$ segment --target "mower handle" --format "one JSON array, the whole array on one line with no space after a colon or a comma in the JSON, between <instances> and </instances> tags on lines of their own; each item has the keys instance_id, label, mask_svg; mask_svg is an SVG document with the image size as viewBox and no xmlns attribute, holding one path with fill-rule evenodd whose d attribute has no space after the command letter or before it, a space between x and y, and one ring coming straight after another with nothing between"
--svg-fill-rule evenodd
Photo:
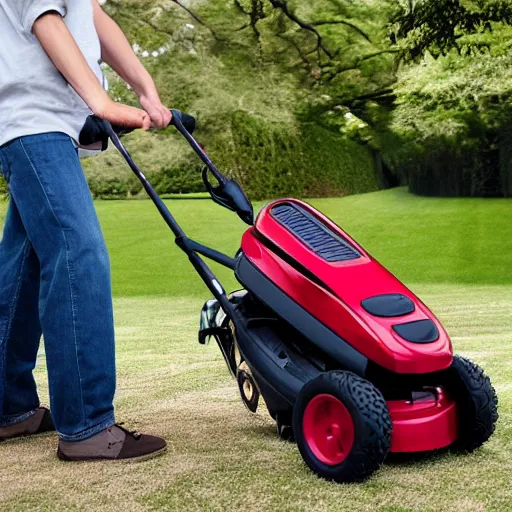
<instances>
[{"instance_id":1,"label":"mower handle","mask_svg":"<svg viewBox=\"0 0 512 512\"><path fill-rule=\"evenodd\" d=\"M101 142L103 151L107 149L109 139L112 139L112 132L119 137L135 130L120 126L114 125L94 115L90 115L87 119L85 124L79 136L79 142L81 146L89 146ZM185 114L178 110L171 110L172 118L170 124L176 128L184 137L195 152L222 186L228 181L217 169L203 149L195 139L192 134L196 127L196 120L192 115ZM205 181L207 188L209 186Z\"/></svg>"},{"instance_id":2,"label":"mower handle","mask_svg":"<svg viewBox=\"0 0 512 512\"><path fill-rule=\"evenodd\" d=\"M196 125L195 118L176 110L171 110L172 116L171 123L184 137L198 156L206 166L202 173L202 177L207 190L215 202L224 207L236 212L245 223L252 225L254 221L253 207L240 186L220 173L206 153L192 135ZM79 143L83 146L89 146L101 141L103 150L107 150L109 138L122 155L132 170L142 182L146 190L170 225L177 236L184 236L180 228L171 221L166 213L166 209L162 202L143 174L137 166L120 140L120 136L134 130L112 125L110 123L95 116L89 116L79 136ZM208 178L209 172L217 179L218 185L212 184Z\"/></svg>"},{"instance_id":3,"label":"mower handle","mask_svg":"<svg viewBox=\"0 0 512 512\"><path fill-rule=\"evenodd\" d=\"M196 119L192 116L188 114L182 113L181 111L173 109L171 110L172 118L170 124L174 126L181 132L180 127L184 128L188 134L193 134L196 128Z\"/></svg>"}]
</instances>

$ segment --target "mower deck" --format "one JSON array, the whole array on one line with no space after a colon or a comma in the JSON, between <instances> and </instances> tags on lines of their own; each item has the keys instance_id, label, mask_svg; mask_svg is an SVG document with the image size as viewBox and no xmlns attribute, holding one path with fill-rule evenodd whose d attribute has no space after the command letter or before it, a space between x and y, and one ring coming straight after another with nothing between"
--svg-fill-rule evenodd
<instances>
[{"instance_id":1,"label":"mower deck","mask_svg":"<svg viewBox=\"0 0 512 512\"><path fill-rule=\"evenodd\" d=\"M387 403L393 426L391 446L391 453L409 453L430 451L447 447L454 443L458 436L456 402L450 398L440 389L435 393L429 393L425 396L413 401L397 400L389 400Z\"/></svg>"}]
</instances>

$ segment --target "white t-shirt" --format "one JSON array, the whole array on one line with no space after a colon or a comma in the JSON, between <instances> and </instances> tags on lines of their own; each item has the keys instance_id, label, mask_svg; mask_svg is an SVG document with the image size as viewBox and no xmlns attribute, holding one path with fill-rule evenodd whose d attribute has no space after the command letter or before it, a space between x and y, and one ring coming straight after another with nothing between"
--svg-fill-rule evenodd
<instances>
[{"instance_id":1,"label":"white t-shirt","mask_svg":"<svg viewBox=\"0 0 512 512\"><path fill-rule=\"evenodd\" d=\"M45 12L55 11L61 14L66 24L89 64L101 82L102 72L100 67L101 47L94 23L92 0L0 0L0 146L18 137L51 132L63 132L76 141L90 111L87 106L69 85L51 61L32 32L33 23Z\"/></svg>"}]
</instances>

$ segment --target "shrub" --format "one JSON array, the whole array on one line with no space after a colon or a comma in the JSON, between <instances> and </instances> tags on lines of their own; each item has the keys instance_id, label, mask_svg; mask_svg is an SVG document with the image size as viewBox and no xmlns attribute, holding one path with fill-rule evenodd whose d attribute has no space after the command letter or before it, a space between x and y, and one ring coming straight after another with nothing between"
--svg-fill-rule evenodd
<instances>
[{"instance_id":1,"label":"shrub","mask_svg":"<svg viewBox=\"0 0 512 512\"><path fill-rule=\"evenodd\" d=\"M124 141L135 160L155 187L159 193L175 193L198 192L204 189L200 176L200 168L191 151L187 150L186 145L174 135L169 132L153 133L137 132L125 137ZM129 169L121 156L116 150L112 149L92 158L83 159L83 167L92 193L95 198L108 199L122 199L139 195L143 192L141 183Z\"/></svg>"},{"instance_id":2,"label":"shrub","mask_svg":"<svg viewBox=\"0 0 512 512\"><path fill-rule=\"evenodd\" d=\"M0 172L0 200L6 199L8 195L8 186L6 181L3 175Z\"/></svg>"},{"instance_id":3,"label":"shrub","mask_svg":"<svg viewBox=\"0 0 512 512\"><path fill-rule=\"evenodd\" d=\"M396 88L397 100L392 118L391 129L400 142L383 150L388 159L408 177L411 190L416 193L431 195L482 196L510 195L509 160L511 138L502 136L512 120L512 55L479 55L462 59L452 55L414 67L406 73Z\"/></svg>"}]
</instances>

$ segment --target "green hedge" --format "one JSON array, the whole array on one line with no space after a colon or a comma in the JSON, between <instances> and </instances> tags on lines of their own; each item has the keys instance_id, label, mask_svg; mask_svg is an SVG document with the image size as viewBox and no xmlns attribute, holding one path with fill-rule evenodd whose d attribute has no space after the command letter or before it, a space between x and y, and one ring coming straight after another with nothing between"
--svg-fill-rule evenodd
<instances>
[{"instance_id":1,"label":"green hedge","mask_svg":"<svg viewBox=\"0 0 512 512\"><path fill-rule=\"evenodd\" d=\"M512 135L506 131L496 137L496 143L486 144L474 140L466 141L441 137L424 140L419 145L413 141L404 141L401 148L387 149L384 153L387 162L409 188L412 193L425 196L458 197L510 197L512 193Z\"/></svg>"},{"instance_id":2,"label":"green hedge","mask_svg":"<svg viewBox=\"0 0 512 512\"><path fill-rule=\"evenodd\" d=\"M305 123L294 126L289 123L274 123L262 120L243 112L236 112L232 118L232 165L233 173L253 199L260 199L285 196L306 197L319 197L336 196L373 191L379 188L372 156L366 148L344 138L339 134L312 123Z\"/></svg>"},{"instance_id":3,"label":"green hedge","mask_svg":"<svg viewBox=\"0 0 512 512\"><path fill-rule=\"evenodd\" d=\"M189 167L165 167L156 172L153 172L148 175L151 183L159 194L168 194L172 193L181 194L200 192L204 191L204 186L201 177L201 168L192 162ZM140 182L135 176L127 175L123 172L116 177L107 176L100 177L96 175L88 177L88 183L94 198L101 199L124 199L138 196L143 194L143 188Z\"/></svg>"},{"instance_id":4,"label":"green hedge","mask_svg":"<svg viewBox=\"0 0 512 512\"><path fill-rule=\"evenodd\" d=\"M399 142L383 148L384 154L399 172L407 177L411 191L423 195L446 196L510 196L512 187L512 138L510 132L512 117L512 54L508 53L504 55L480 54L462 59L453 54L434 60L426 60L421 66L413 66L405 72L395 88L396 98L390 126Z\"/></svg>"},{"instance_id":5,"label":"green hedge","mask_svg":"<svg viewBox=\"0 0 512 512\"><path fill-rule=\"evenodd\" d=\"M252 199L259 199L288 196L303 197L317 197L336 196L373 191L380 188L372 155L367 148L344 138L340 134L312 123L269 122L240 111L235 113L223 123L228 129L197 132L198 139L205 143L207 151L220 170L238 180ZM185 142L170 131L162 135L145 133L133 134L125 140L132 154L160 194L191 193L205 191L201 176L202 164ZM92 193L96 198L115 199L136 196L142 193L142 187L115 151L109 151L99 156L85 161L84 167Z\"/></svg>"},{"instance_id":6,"label":"green hedge","mask_svg":"<svg viewBox=\"0 0 512 512\"><path fill-rule=\"evenodd\" d=\"M125 138L124 142L129 149L134 159L159 193L186 193L199 192L204 190L200 175L200 162L187 147L185 143L176 137L172 132L154 133L136 132ZM133 174L117 151L112 149L100 155L83 160L83 167L92 193L95 198L108 199L123 199L144 194L141 184Z\"/></svg>"},{"instance_id":7,"label":"green hedge","mask_svg":"<svg viewBox=\"0 0 512 512\"><path fill-rule=\"evenodd\" d=\"M502 195L499 173L499 150L486 151L482 149L464 149L445 141L439 141L435 144L427 145L425 150L416 159L415 165L407 168L410 191L419 195L438 196L449 196L462 197L466 196L479 197L493 197Z\"/></svg>"}]
</instances>

